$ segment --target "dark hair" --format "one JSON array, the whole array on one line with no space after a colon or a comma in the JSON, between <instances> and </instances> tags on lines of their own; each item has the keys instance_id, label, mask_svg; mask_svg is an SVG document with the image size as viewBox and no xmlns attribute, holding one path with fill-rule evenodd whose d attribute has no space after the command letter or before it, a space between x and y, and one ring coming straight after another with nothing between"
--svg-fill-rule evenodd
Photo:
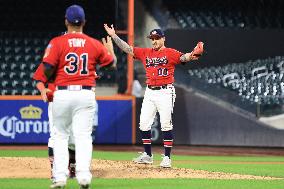
<instances>
[{"instance_id":1,"label":"dark hair","mask_svg":"<svg viewBox=\"0 0 284 189\"><path fill-rule=\"evenodd\" d=\"M68 21L67 19L67 21L71 26L78 27L82 26L84 23L84 22L73 23Z\"/></svg>"}]
</instances>

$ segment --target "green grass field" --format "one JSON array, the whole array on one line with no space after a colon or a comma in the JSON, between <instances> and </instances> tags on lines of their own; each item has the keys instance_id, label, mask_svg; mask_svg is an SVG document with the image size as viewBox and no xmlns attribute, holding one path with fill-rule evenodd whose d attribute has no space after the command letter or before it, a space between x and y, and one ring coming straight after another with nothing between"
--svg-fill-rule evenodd
<instances>
[{"instance_id":1,"label":"green grass field","mask_svg":"<svg viewBox=\"0 0 284 189\"><path fill-rule=\"evenodd\" d=\"M284 157L252 157L230 156L176 156L178 155L172 157L174 167L190 168L192 169L212 171L218 171L232 173L279 177L283 179L279 180L227 180L205 179L123 179L110 179L94 178L92 184L92 188L108 189L112 189L116 188L121 189L178 189L196 188L217 189L247 189L265 189L284 188L284 161ZM50 179L0 179L0 189L44 189L49 188L50 183ZM44 150L24 150L20 151L16 150L0 150L0 157L46 157L48 153ZM116 160L129 160L136 156L136 153L122 152L111 152L95 151L93 154L93 158L99 159ZM67 187L69 189L76 189L78 186L75 180L69 180ZM156 160L154 164L158 164L160 160L160 154L153 154Z\"/></svg>"}]
</instances>

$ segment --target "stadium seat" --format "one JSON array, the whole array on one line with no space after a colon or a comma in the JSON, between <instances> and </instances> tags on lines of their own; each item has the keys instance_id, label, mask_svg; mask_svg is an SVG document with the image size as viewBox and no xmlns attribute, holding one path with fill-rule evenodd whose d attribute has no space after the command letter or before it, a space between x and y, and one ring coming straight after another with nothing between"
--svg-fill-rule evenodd
<instances>
[{"instance_id":1,"label":"stadium seat","mask_svg":"<svg viewBox=\"0 0 284 189\"><path fill-rule=\"evenodd\" d=\"M230 0L229 1L213 0L202 1L164 0L163 3L164 9L169 13L169 17L176 20L177 24L182 28L251 28L283 28L283 21L284 17L283 8L283 4L281 0L267 1L256 1L248 6L249 1L245 0L234 1ZM153 11L151 1L144 1L145 5L156 19L157 21L161 20L157 17L160 15ZM164 26L163 23L159 23L164 27L171 28L171 25Z\"/></svg>"},{"instance_id":2,"label":"stadium seat","mask_svg":"<svg viewBox=\"0 0 284 189\"><path fill-rule=\"evenodd\" d=\"M246 100L250 103L259 103L263 105L268 105L279 104L283 103L284 91L284 79L282 69L278 69L283 65L284 56L283 58L278 56L274 58L260 59L253 61L249 61L244 63L234 64L230 64L223 66L205 68L199 69L189 70L188 72L190 76L198 78L205 81L209 84L217 84L223 87L236 92L242 99Z\"/></svg>"}]
</instances>

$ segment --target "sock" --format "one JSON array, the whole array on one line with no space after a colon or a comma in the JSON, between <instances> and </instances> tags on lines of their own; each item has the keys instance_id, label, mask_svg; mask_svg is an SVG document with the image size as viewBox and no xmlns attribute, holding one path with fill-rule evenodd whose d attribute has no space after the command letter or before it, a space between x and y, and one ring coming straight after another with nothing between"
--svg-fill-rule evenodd
<instances>
[{"instance_id":1,"label":"sock","mask_svg":"<svg viewBox=\"0 0 284 189\"><path fill-rule=\"evenodd\" d=\"M71 163L74 164L76 163L75 154L75 150L71 150L73 149L68 148L69 154L69 166Z\"/></svg>"},{"instance_id":2,"label":"sock","mask_svg":"<svg viewBox=\"0 0 284 189\"><path fill-rule=\"evenodd\" d=\"M49 147L48 148L48 153L51 169L51 179L54 179L53 174L53 167L54 157L53 148Z\"/></svg>"},{"instance_id":3,"label":"sock","mask_svg":"<svg viewBox=\"0 0 284 189\"><path fill-rule=\"evenodd\" d=\"M163 131L164 138L164 142L165 156L168 156L170 158L171 153L171 149L173 145L173 137L172 130L168 131Z\"/></svg>"},{"instance_id":4,"label":"sock","mask_svg":"<svg viewBox=\"0 0 284 189\"><path fill-rule=\"evenodd\" d=\"M147 155L152 156L151 149L151 130L147 131L141 131L143 146L144 144L144 149L147 154Z\"/></svg>"},{"instance_id":5,"label":"sock","mask_svg":"<svg viewBox=\"0 0 284 189\"><path fill-rule=\"evenodd\" d=\"M53 163L54 157L53 148L49 147L48 148L48 153L49 159L51 166L51 170L53 167Z\"/></svg>"}]
</instances>

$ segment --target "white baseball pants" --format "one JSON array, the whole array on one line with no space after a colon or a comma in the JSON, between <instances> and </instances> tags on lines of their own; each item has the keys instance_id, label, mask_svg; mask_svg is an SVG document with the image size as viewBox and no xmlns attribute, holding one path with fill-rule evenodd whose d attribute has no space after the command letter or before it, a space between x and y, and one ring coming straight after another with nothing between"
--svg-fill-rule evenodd
<instances>
[{"instance_id":1,"label":"white baseball pants","mask_svg":"<svg viewBox=\"0 0 284 189\"><path fill-rule=\"evenodd\" d=\"M49 102L48 105L48 112L49 126L49 130L50 136L48 140L48 147L53 148L54 148L54 131L55 133L54 129L53 118L52 112L53 102ZM68 142L68 148L72 150L75 150L75 144L74 137L72 131L71 132Z\"/></svg>"},{"instance_id":2,"label":"white baseball pants","mask_svg":"<svg viewBox=\"0 0 284 189\"><path fill-rule=\"evenodd\" d=\"M76 177L79 183L83 180L91 182L92 175L90 171L91 160L92 156L92 139L91 137L93 120L95 111L95 93L91 90L80 90L76 91L66 90L58 90L54 92L53 112L53 120L55 132L54 133L55 142L54 145L54 173L55 181L57 182L61 181L66 182L68 173L68 140L72 129L75 141L76 161Z\"/></svg>"},{"instance_id":3,"label":"white baseball pants","mask_svg":"<svg viewBox=\"0 0 284 189\"><path fill-rule=\"evenodd\" d=\"M140 117L140 127L139 127L141 131L150 131L157 111L159 112L160 116L161 130L164 131L168 131L173 129L172 118L173 109L176 96L175 89L173 85L168 85L166 89L155 90L149 89L147 86L145 93L142 105Z\"/></svg>"}]
</instances>

